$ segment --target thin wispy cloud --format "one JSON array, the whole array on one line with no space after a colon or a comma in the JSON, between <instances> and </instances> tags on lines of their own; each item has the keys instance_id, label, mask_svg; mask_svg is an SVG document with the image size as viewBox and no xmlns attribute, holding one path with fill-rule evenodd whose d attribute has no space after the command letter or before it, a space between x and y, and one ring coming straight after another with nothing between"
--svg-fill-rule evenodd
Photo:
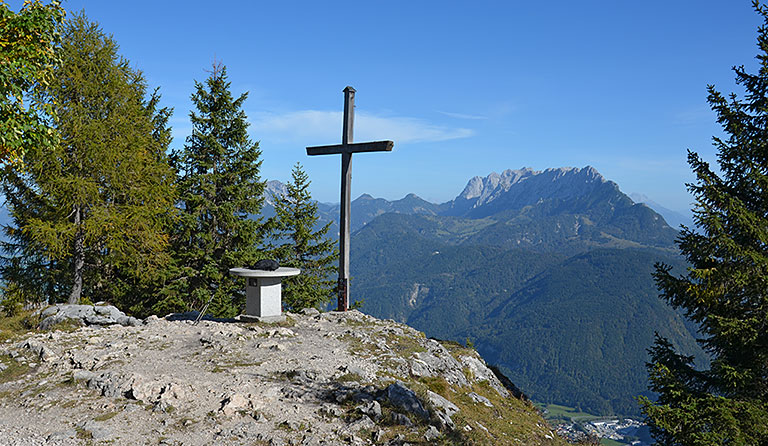
<instances>
[{"instance_id":1,"label":"thin wispy cloud","mask_svg":"<svg viewBox=\"0 0 768 446\"><path fill-rule=\"evenodd\" d=\"M285 142L308 141L319 145L337 143L341 137L342 113L335 111L303 110L281 114L259 113L250 114L251 128L254 134ZM400 143L425 142L436 142L470 137L475 133L472 129L451 127L434 124L418 118L379 116L358 111L355 115L354 141L385 140L393 140Z\"/></svg>"},{"instance_id":2,"label":"thin wispy cloud","mask_svg":"<svg viewBox=\"0 0 768 446\"><path fill-rule=\"evenodd\" d=\"M489 117L481 115L477 115L458 113L436 110L436 112L449 117L458 119L471 120L485 120Z\"/></svg>"},{"instance_id":3,"label":"thin wispy cloud","mask_svg":"<svg viewBox=\"0 0 768 446\"><path fill-rule=\"evenodd\" d=\"M695 124L708 123L712 122L714 114L710 108L705 106L701 106L676 112L673 116L673 122L679 125L691 125Z\"/></svg>"}]
</instances>

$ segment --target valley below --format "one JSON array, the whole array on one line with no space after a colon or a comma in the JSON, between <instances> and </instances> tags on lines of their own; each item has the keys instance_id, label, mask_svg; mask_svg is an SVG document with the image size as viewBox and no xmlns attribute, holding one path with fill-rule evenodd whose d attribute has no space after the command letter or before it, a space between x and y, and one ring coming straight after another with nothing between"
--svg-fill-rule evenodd
<instances>
[{"instance_id":1,"label":"valley below","mask_svg":"<svg viewBox=\"0 0 768 446\"><path fill-rule=\"evenodd\" d=\"M697 327L660 299L652 276L655 263L668 265L681 274L686 266L673 243L677 234L656 211L630 198L590 166L579 168L509 170L471 179L455 200L440 204L430 203L412 194L394 202L363 195L352 202L352 300L362 302L361 310L374 316L406 323L432 337L473 345L488 362L497 366L535 401L577 407L595 415L641 417L634 397L647 394L647 349L653 344L655 332L668 339L686 354L695 355L702 366L707 364L706 356L695 341ZM338 207L321 205L322 222L332 222Z\"/></svg>"}]
</instances>

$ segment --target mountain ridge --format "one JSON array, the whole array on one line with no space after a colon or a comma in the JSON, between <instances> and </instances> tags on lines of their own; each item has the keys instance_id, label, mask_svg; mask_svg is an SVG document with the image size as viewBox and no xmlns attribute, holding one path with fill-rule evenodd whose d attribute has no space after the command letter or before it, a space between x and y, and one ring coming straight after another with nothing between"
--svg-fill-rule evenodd
<instances>
[{"instance_id":1,"label":"mountain ridge","mask_svg":"<svg viewBox=\"0 0 768 446\"><path fill-rule=\"evenodd\" d=\"M353 232L358 230L378 216L387 213L446 216L480 219L513 209L521 209L527 206L535 206L541 200L563 203L578 197L583 197L602 189L602 194L615 194L618 204L628 208L636 203L630 197L620 191L619 185L606 179L593 166L586 166L582 168L570 167L550 168L538 171L528 167L504 170L501 174L493 172L484 177L476 176L470 179L460 193L453 199L443 203L433 203L423 199L413 192L397 200L390 200L374 197L367 193L363 193L351 202L351 228ZM318 203L319 226L331 222L332 226L331 233L338 233L338 221L339 207L338 203ZM285 192L285 186L277 180L269 180L265 194L267 204L264 215L273 215L271 194ZM546 197L537 193L555 181L561 186ZM510 190L513 186L524 187L510 195ZM655 210L655 206L649 206L654 213L662 217L662 221L666 224L666 220ZM537 196L536 200L526 199Z\"/></svg>"},{"instance_id":2,"label":"mountain ridge","mask_svg":"<svg viewBox=\"0 0 768 446\"><path fill-rule=\"evenodd\" d=\"M678 232L646 204L638 204L592 167L576 168L509 170L470 180L464 190L438 214L381 213L352 234L352 300L364 300L363 310L377 317L395 319L424 331L430 336L462 342L469 337L484 355L529 390L537 401L569 405L604 415L640 415L633 396L646 393L646 349L651 345L654 331L665 333L688 354L706 358L694 340L697 327L685 322L680 314L660 300L651 274L654 262L661 261L685 269L674 243ZM570 353L576 346L584 352L583 358ZM546 364L536 362L541 358L551 358ZM623 314L624 309L644 309Z\"/></svg>"}]
</instances>

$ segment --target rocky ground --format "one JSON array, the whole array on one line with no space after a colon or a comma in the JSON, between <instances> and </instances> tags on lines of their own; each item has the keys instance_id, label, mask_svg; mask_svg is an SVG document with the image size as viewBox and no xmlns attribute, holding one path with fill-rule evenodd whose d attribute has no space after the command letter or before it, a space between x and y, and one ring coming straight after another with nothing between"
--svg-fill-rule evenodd
<instances>
[{"instance_id":1,"label":"rocky ground","mask_svg":"<svg viewBox=\"0 0 768 446\"><path fill-rule=\"evenodd\" d=\"M38 330L0 343L0 445L69 445L98 444L131 445L210 445L463 444L564 445L529 402L515 396L512 384L501 382L474 351L455 344L425 338L422 333L392 321L382 321L357 312L289 314L286 321L278 324L202 321L196 325L190 317L150 318L143 321L123 319L121 325L93 317L107 317L108 310L98 308L88 316L95 325L76 328L60 317L46 332Z\"/></svg>"}]
</instances>

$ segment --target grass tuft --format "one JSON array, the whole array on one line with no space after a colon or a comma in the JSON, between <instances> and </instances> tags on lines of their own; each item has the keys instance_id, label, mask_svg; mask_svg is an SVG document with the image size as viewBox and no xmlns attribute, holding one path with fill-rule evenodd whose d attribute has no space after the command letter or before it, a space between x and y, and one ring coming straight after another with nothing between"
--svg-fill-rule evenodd
<instances>
[{"instance_id":1,"label":"grass tuft","mask_svg":"<svg viewBox=\"0 0 768 446\"><path fill-rule=\"evenodd\" d=\"M109 412L99 415L94 418L94 421L100 422L107 421L113 418L119 414L120 412L115 411L117 412Z\"/></svg>"},{"instance_id":2,"label":"grass tuft","mask_svg":"<svg viewBox=\"0 0 768 446\"><path fill-rule=\"evenodd\" d=\"M0 372L0 383L10 382L18 379L30 372L32 370L29 365L20 363L7 356L0 358L0 364L2 364L6 367Z\"/></svg>"},{"instance_id":3,"label":"grass tuft","mask_svg":"<svg viewBox=\"0 0 768 446\"><path fill-rule=\"evenodd\" d=\"M36 324L32 316L33 311L23 311L16 315L12 316L0 316L0 342L15 339L33 331Z\"/></svg>"}]
</instances>

